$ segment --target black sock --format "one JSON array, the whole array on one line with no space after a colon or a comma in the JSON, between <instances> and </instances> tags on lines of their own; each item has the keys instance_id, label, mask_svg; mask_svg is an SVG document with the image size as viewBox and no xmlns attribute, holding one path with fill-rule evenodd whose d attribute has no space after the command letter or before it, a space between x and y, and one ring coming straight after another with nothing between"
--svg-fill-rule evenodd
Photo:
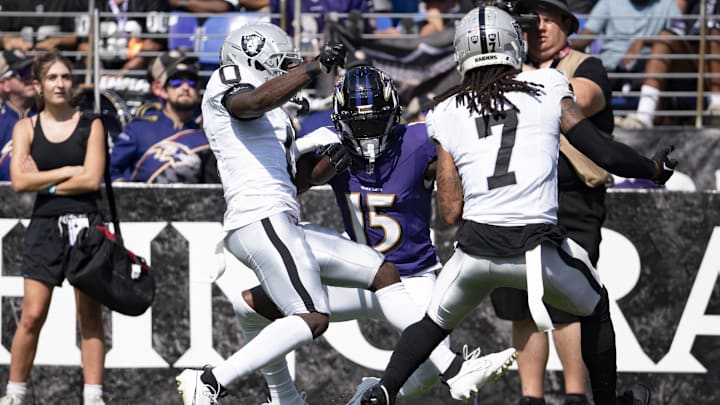
<instances>
[{"instance_id":1,"label":"black sock","mask_svg":"<svg viewBox=\"0 0 720 405\"><path fill-rule=\"evenodd\" d=\"M207 367L201 375L200 380L205 384L213 388L214 389L218 389L218 397L222 397L227 395L227 390L221 385L217 381L213 373L211 368Z\"/></svg>"},{"instance_id":2,"label":"black sock","mask_svg":"<svg viewBox=\"0 0 720 405\"><path fill-rule=\"evenodd\" d=\"M566 394L566 398L564 404L565 405L589 405L589 403L585 394Z\"/></svg>"},{"instance_id":3,"label":"black sock","mask_svg":"<svg viewBox=\"0 0 720 405\"><path fill-rule=\"evenodd\" d=\"M451 378L457 375L461 368L464 360L458 353L452 361L450 365L447 370L443 373L441 375L443 381L446 381Z\"/></svg>"},{"instance_id":4,"label":"black sock","mask_svg":"<svg viewBox=\"0 0 720 405\"><path fill-rule=\"evenodd\" d=\"M545 401L544 398L538 398L526 396L523 396L520 401L519 405L545 405Z\"/></svg>"},{"instance_id":5,"label":"black sock","mask_svg":"<svg viewBox=\"0 0 720 405\"><path fill-rule=\"evenodd\" d=\"M387 389L390 399L393 403L396 396L402 386L416 369L428 358L430 354L444 338L449 335L450 331L442 329L438 326L426 315L423 319L407 327L401 336L394 350L389 363L382 378L381 383Z\"/></svg>"},{"instance_id":6,"label":"black sock","mask_svg":"<svg viewBox=\"0 0 720 405\"><path fill-rule=\"evenodd\" d=\"M588 370L593 396L595 404L614 405L616 401L616 381L617 377L616 358L615 335L609 311L609 304L607 292L603 287L601 300L593 314L588 317L581 318L581 344L583 358Z\"/></svg>"}]
</instances>

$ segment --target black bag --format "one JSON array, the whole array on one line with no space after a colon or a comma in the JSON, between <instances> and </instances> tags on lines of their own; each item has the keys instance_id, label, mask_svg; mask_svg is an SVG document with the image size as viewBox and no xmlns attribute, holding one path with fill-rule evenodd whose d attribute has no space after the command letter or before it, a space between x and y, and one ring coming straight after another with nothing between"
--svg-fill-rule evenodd
<instances>
[{"instance_id":1,"label":"black bag","mask_svg":"<svg viewBox=\"0 0 720 405\"><path fill-rule=\"evenodd\" d=\"M106 143L106 163L104 175L105 185L110 212L115 234L110 233L103 225L93 225L80 231L74 245L69 249L65 264L65 275L69 283L84 293L112 310L126 315L137 316L143 314L150 306L154 300L155 288L154 276L144 259L124 248L109 170L109 154Z\"/></svg>"},{"instance_id":2,"label":"black bag","mask_svg":"<svg viewBox=\"0 0 720 405\"><path fill-rule=\"evenodd\" d=\"M155 282L149 267L143 258L126 249L102 224L81 230L78 235L75 244L70 250L67 262L66 277L69 283L97 301L103 304L112 310L126 315L137 316L143 314L153 302L155 290Z\"/></svg>"}]
</instances>

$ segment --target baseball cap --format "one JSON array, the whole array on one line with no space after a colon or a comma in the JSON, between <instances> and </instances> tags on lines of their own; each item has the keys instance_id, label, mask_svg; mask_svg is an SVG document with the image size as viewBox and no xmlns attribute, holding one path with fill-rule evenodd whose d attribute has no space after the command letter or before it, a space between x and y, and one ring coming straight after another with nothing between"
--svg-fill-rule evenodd
<instances>
[{"instance_id":1,"label":"baseball cap","mask_svg":"<svg viewBox=\"0 0 720 405\"><path fill-rule=\"evenodd\" d=\"M519 13L523 13L540 10L547 10L556 12L570 19L570 30L569 34L576 33L579 27L579 22L576 16L569 9L567 0L519 0L515 6L515 11Z\"/></svg>"},{"instance_id":2,"label":"baseball cap","mask_svg":"<svg viewBox=\"0 0 720 405\"><path fill-rule=\"evenodd\" d=\"M198 71L195 65L186 61L182 61L170 66L166 71L166 78L163 83L164 87L170 80L179 76L187 77L188 76L198 79L199 75Z\"/></svg>"},{"instance_id":3,"label":"baseball cap","mask_svg":"<svg viewBox=\"0 0 720 405\"><path fill-rule=\"evenodd\" d=\"M189 57L181 50L176 49L166 52L155 58L149 66L148 71L148 81L152 82L158 79L165 86L169 79L180 74L184 74L199 77L199 73L195 64L195 58Z\"/></svg>"},{"instance_id":4,"label":"baseball cap","mask_svg":"<svg viewBox=\"0 0 720 405\"><path fill-rule=\"evenodd\" d=\"M0 75L3 79L11 77L14 73L18 73L33 64L33 59L25 55L25 53L18 49L1 51L0 56Z\"/></svg>"}]
</instances>

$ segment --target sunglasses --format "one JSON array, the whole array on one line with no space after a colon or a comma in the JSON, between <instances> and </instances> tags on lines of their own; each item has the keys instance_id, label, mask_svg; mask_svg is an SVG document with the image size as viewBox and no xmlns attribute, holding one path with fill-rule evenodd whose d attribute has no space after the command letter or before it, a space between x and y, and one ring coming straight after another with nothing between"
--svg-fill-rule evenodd
<instances>
[{"instance_id":1,"label":"sunglasses","mask_svg":"<svg viewBox=\"0 0 720 405\"><path fill-rule=\"evenodd\" d=\"M197 83L197 81L192 79L183 78L179 78L177 79L173 79L169 80L167 85L170 87L175 88L181 87L184 83L186 83L191 87L196 87Z\"/></svg>"}]
</instances>

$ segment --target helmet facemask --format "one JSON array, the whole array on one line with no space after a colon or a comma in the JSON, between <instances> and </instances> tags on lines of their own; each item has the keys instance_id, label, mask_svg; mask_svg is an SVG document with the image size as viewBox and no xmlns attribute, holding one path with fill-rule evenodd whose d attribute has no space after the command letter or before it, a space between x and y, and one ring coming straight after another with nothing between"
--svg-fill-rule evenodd
<instances>
[{"instance_id":1,"label":"helmet facemask","mask_svg":"<svg viewBox=\"0 0 720 405\"><path fill-rule=\"evenodd\" d=\"M394 140L394 129L399 120L401 110L399 103L397 92L390 78L377 69L367 66L362 66L350 69L337 85L334 96L334 111L332 118L337 129L341 134L344 143L354 155L364 160L366 164L366 170L370 173L374 171L374 164L377 158L389 148Z\"/></svg>"}]
</instances>

